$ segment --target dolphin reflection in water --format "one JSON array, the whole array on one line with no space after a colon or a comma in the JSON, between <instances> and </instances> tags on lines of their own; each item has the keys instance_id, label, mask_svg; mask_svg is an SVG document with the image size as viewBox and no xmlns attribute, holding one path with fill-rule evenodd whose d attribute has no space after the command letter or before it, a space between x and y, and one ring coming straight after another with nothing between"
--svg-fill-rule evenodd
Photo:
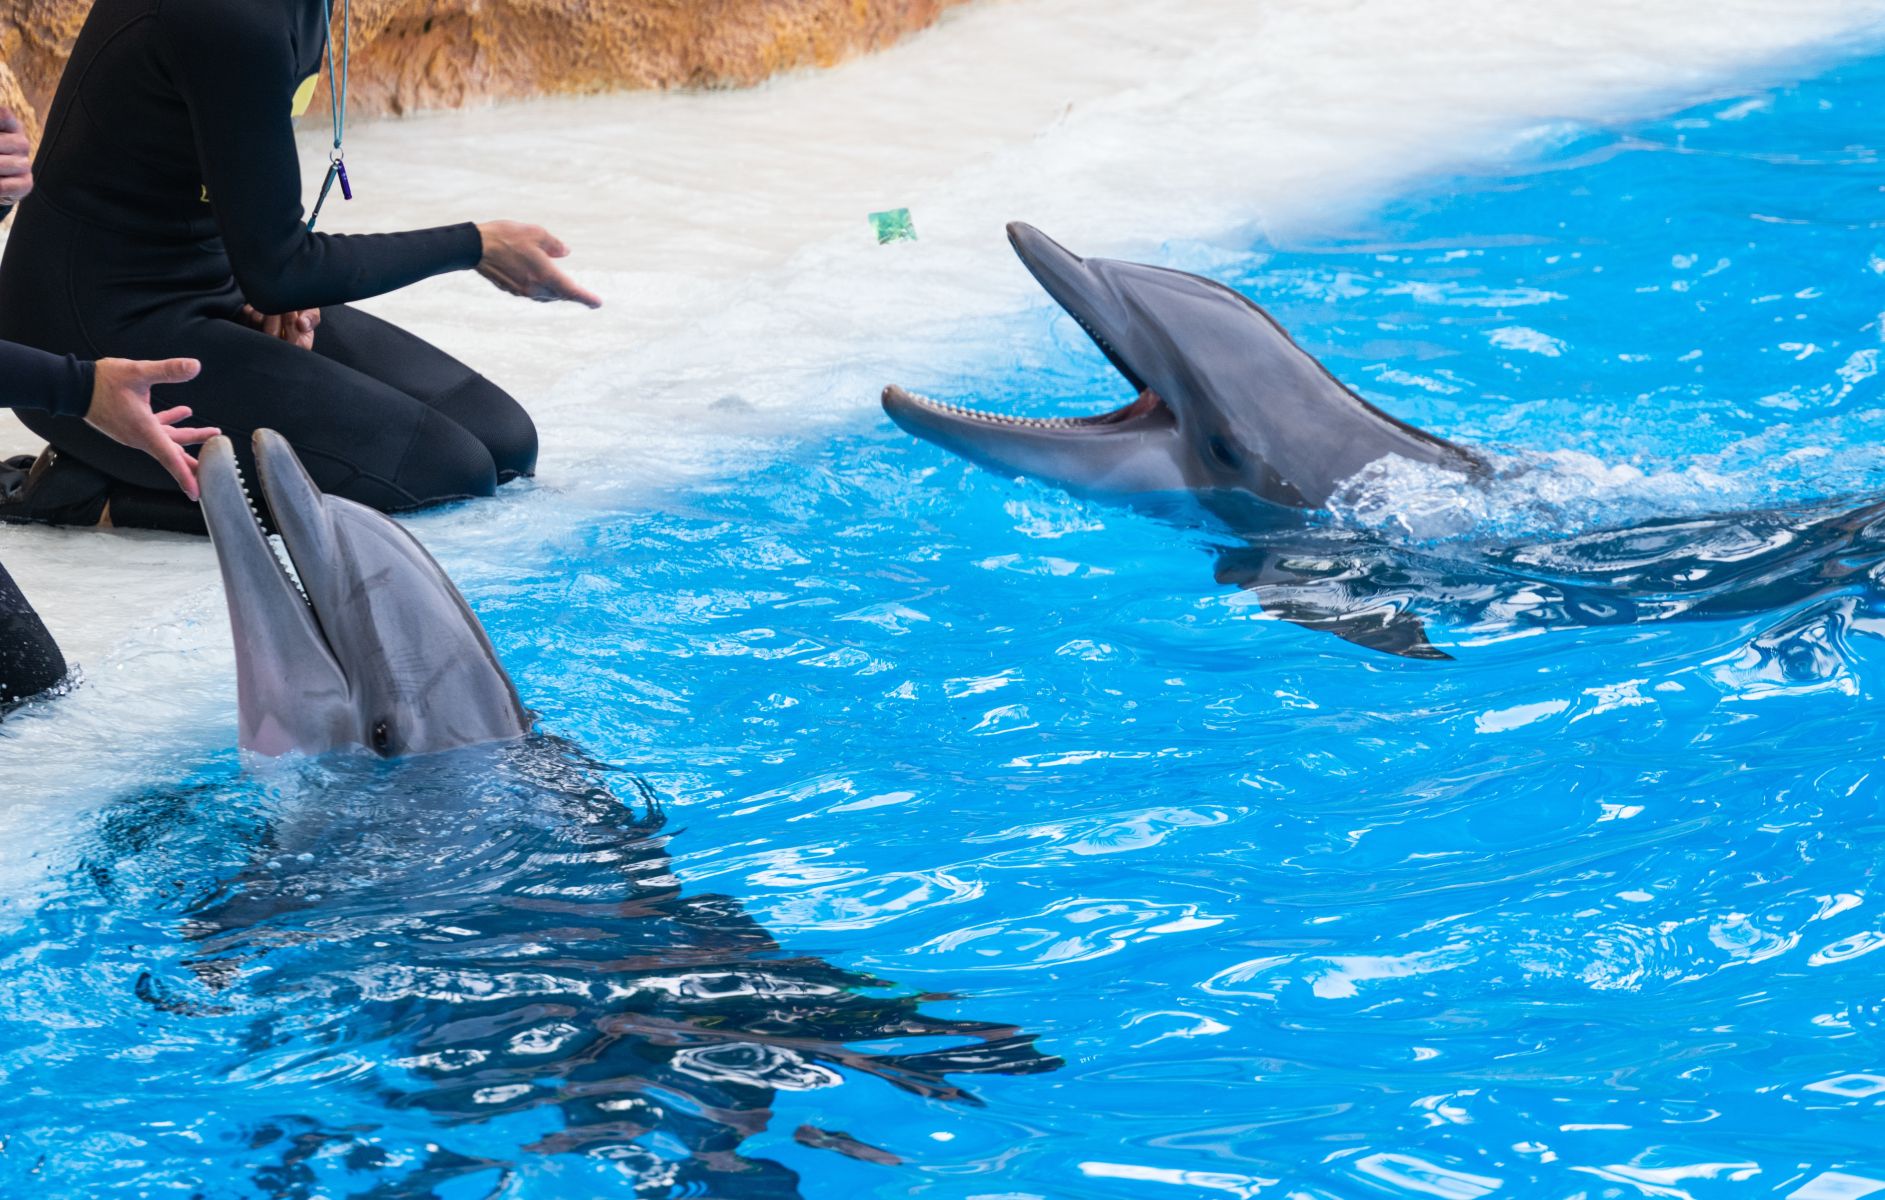
<instances>
[{"instance_id":1,"label":"dolphin reflection in water","mask_svg":"<svg viewBox=\"0 0 1885 1200\"><path fill-rule=\"evenodd\" d=\"M1764 619L1746 648L1756 668L1792 678L1818 675L1846 632L1885 634L1885 503L1832 502L1792 508L1668 518L1551 539L1420 546L1399 544L1368 531L1310 524L1218 550L1217 581L1252 591L1270 616L1411 659L1452 657L1427 640L1427 624L1442 621L1460 638L1494 640L1554 629L1648 624L1676 620Z\"/></svg>"},{"instance_id":2,"label":"dolphin reflection in water","mask_svg":"<svg viewBox=\"0 0 1885 1200\"><path fill-rule=\"evenodd\" d=\"M1062 1065L1013 1026L922 1012L956 997L899 991L882 979L784 948L731 897L683 888L673 872L660 804L637 780L638 805L625 807L606 785L606 772L569 744L535 734L525 740L385 763L359 755L307 764L319 782L269 806L242 866L187 909L188 972L142 980L138 995L176 1018L244 1022L255 1062L293 1061L318 1078L330 1062L359 1096L344 1103L345 1124L292 1112L250 1133L258 1153L271 1157L255 1178L273 1196L349 1195L328 1171L372 1179L371 1196L426 1196L455 1180L506 1183L550 1167L545 1156L580 1155L639 1195L797 1196L797 1175L781 1163L740 1153L742 1142L768 1128L774 1094L871 1080L924 1099L978 1104L955 1077L1044 1073ZM869 1142L896 1130L889 1120L879 1131L798 1129L798 1141L884 1164L897 1159ZM421 1162L389 1151L416 1112L448 1128L499 1122L502 1128L468 1138L440 1130ZM127 813L117 824L149 840L149 819ZM145 814L191 807L149 796Z\"/></svg>"}]
</instances>

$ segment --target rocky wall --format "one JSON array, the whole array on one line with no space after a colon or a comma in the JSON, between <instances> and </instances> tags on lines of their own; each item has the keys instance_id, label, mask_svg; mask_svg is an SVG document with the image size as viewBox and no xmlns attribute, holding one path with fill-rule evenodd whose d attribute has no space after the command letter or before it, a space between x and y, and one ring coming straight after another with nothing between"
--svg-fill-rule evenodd
<instances>
[{"instance_id":1,"label":"rocky wall","mask_svg":"<svg viewBox=\"0 0 1885 1200\"><path fill-rule=\"evenodd\" d=\"M354 0L352 115L374 115L547 94L590 93L621 89L752 85L780 71L825 65L880 48L935 21L944 9L965 0ZM89 7L91 0L0 0L0 103L19 107L33 133ZM251 3L292 3L312 0L244 0ZM325 96L316 96L316 112L325 108Z\"/></svg>"}]
</instances>

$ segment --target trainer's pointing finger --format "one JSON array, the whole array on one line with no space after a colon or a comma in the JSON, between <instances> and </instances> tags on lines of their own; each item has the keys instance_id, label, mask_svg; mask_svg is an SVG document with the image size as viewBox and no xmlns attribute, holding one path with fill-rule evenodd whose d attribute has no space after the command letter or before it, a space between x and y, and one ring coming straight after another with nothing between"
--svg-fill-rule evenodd
<instances>
[{"instance_id":1,"label":"trainer's pointing finger","mask_svg":"<svg viewBox=\"0 0 1885 1200\"><path fill-rule=\"evenodd\" d=\"M554 267L548 267L546 273L547 281L554 294L551 298L568 300L580 303L591 309L599 309L603 302L600 296L579 284L566 273Z\"/></svg>"}]
</instances>

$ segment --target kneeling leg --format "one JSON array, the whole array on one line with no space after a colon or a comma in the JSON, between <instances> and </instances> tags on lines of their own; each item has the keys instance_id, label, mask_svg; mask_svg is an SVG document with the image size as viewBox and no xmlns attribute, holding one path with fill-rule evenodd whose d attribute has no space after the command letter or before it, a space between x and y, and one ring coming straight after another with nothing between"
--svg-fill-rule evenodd
<instances>
[{"instance_id":1,"label":"kneeling leg","mask_svg":"<svg viewBox=\"0 0 1885 1200\"><path fill-rule=\"evenodd\" d=\"M526 411L508 393L456 359L396 325L343 304L326 309L315 340L316 352L400 391L463 427L483 444L492 457L500 482L534 473L538 449L537 429Z\"/></svg>"},{"instance_id":2,"label":"kneeling leg","mask_svg":"<svg viewBox=\"0 0 1885 1200\"><path fill-rule=\"evenodd\" d=\"M452 419L390 386L338 362L224 320L192 322L175 349L176 355L200 358L204 368L197 380L165 390L163 401L193 408L192 424L219 426L232 439L247 471L250 435L258 428L273 428L289 440L322 490L386 511L403 511L451 500L494 494L497 466L481 441ZM122 483L152 492L176 495L175 483L148 455L116 443L78 419L22 412L21 420L60 451Z\"/></svg>"}]
</instances>

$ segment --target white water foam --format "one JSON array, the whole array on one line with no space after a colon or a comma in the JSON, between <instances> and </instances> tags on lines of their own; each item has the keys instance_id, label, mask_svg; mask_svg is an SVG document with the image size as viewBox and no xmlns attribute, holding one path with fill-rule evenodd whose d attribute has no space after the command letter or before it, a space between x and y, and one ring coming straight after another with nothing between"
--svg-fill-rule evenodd
<instances>
[{"instance_id":1,"label":"white water foam","mask_svg":"<svg viewBox=\"0 0 1885 1200\"><path fill-rule=\"evenodd\" d=\"M1416 542L1550 536L1557 533L1623 525L1659 516L1722 511L1723 497L1738 492L1734 479L1700 462L1670 469L1647 471L1633 464L1609 462L1583 451L1550 451L1496 456L1488 478L1475 479L1463 473L1390 455L1371 463L1338 487L1328 504L1337 521L1399 539Z\"/></svg>"},{"instance_id":2,"label":"white water foam","mask_svg":"<svg viewBox=\"0 0 1885 1200\"><path fill-rule=\"evenodd\" d=\"M640 488L723 470L826 423L872 419L879 387L957 371L967 355L1034 356L1039 324L1004 317L1046 303L1005 247L1003 222L1030 219L1080 251L1149 256L1168 237L1248 245L1255 231L1301 236L1413 175L1518 153L1572 121L1621 119L1783 77L1880 30L1881 0L1558 0L1520 5L1497 0L1189 0L1181 6L1110 0L984 0L879 57L745 91L552 100L358 125L348 144L360 200L330 207L330 229L368 231L503 215L542 221L577 248L570 265L610 301L601 313L517 303L468 275L436 280L369 305L466 358L525 400L543 429L540 487L419 523L449 568L476 581L502 573L501 550ZM234 669L214 566L206 544L150 536L2 528L0 554L86 674L76 694L7 724L0 738L0 820L10 833L31 829L81 795L93 796L173 774L234 741ZM881 247L870 238L866 212L909 205L921 240ZM310 134L303 159L321 162L321 142Z\"/></svg>"}]
</instances>

